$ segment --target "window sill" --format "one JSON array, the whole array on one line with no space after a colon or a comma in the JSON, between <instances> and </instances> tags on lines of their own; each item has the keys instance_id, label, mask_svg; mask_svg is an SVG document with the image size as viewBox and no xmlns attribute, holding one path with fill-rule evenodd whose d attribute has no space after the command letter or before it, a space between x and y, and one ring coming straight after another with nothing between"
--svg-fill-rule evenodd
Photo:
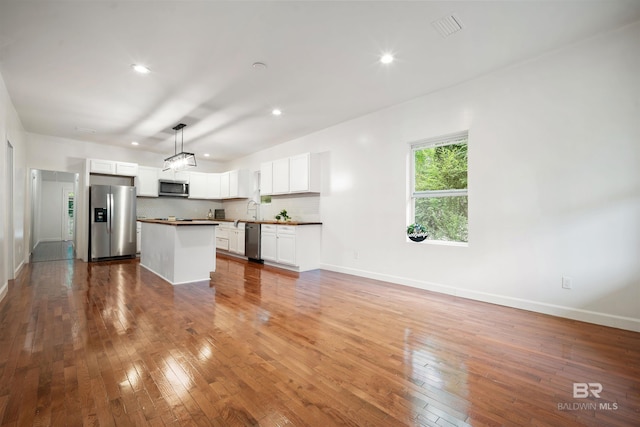
<instances>
[{"instance_id":1,"label":"window sill","mask_svg":"<svg viewBox=\"0 0 640 427\"><path fill-rule=\"evenodd\" d=\"M432 245L439 246L462 247L467 247L469 246L468 242L454 242L450 241L432 240L427 239L421 242L414 242L408 239L405 241L408 243L420 245Z\"/></svg>"}]
</instances>

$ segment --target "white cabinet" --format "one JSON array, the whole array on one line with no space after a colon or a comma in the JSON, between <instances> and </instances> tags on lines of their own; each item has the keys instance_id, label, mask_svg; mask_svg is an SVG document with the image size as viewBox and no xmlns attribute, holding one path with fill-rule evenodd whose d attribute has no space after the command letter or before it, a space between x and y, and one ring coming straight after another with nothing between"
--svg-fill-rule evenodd
<instances>
[{"instance_id":1,"label":"white cabinet","mask_svg":"<svg viewBox=\"0 0 640 427\"><path fill-rule=\"evenodd\" d=\"M135 184L137 188L137 196L150 197L158 197L158 189L159 169L151 167L139 166L138 169L138 174L135 180Z\"/></svg>"},{"instance_id":2,"label":"white cabinet","mask_svg":"<svg viewBox=\"0 0 640 427\"><path fill-rule=\"evenodd\" d=\"M191 172L189 178L189 199L205 199L212 198L209 190L208 181L208 175L210 174L205 173L195 172Z\"/></svg>"},{"instance_id":3,"label":"white cabinet","mask_svg":"<svg viewBox=\"0 0 640 427\"><path fill-rule=\"evenodd\" d=\"M209 190L210 198L213 199L221 199L221 174L217 173L213 173L211 174L207 174L207 185Z\"/></svg>"},{"instance_id":4,"label":"white cabinet","mask_svg":"<svg viewBox=\"0 0 640 427\"><path fill-rule=\"evenodd\" d=\"M233 170L235 171L231 171L227 172L229 179L229 191L228 196L231 197L239 197L240 192L239 183L239 170Z\"/></svg>"},{"instance_id":5,"label":"white cabinet","mask_svg":"<svg viewBox=\"0 0 640 427\"><path fill-rule=\"evenodd\" d=\"M261 227L261 253L263 261L274 263L286 268L298 271L305 271L320 268L321 234L321 225L301 225L297 226L264 224Z\"/></svg>"},{"instance_id":6,"label":"white cabinet","mask_svg":"<svg viewBox=\"0 0 640 427\"><path fill-rule=\"evenodd\" d=\"M90 159L90 173L108 174L111 175L115 174L115 162L113 161L94 159Z\"/></svg>"},{"instance_id":7,"label":"white cabinet","mask_svg":"<svg viewBox=\"0 0 640 427\"><path fill-rule=\"evenodd\" d=\"M134 163L115 162L115 174L122 176L137 176L138 172L138 164Z\"/></svg>"},{"instance_id":8,"label":"white cabinet","mask_svg":"<svg viewBox=\"0 0 640 427\"><path fill-rule=\"evenodd\" d=\"M245 251L245 223L239 223L237 228L235 227L229 229L229 252L236 253L234 254L244 255Z\"/></svg>"},{"instance_id":9,"label":"white cabinet","mask_svg":"<svg viewBox=\"0 0 640 427\"><path fill-rule=\"evenodd\" d=\"M227 173L223 174L219 173L207 173L191 172L189 182L190 186L190 190L189 198L196 199L215 199L228 198L230 193L230 186L226 178L223 185L223 178ZM223 187L227 190L224 197L222 191Z\"/></svg>"},{"instance_id":10,"label":"white cabinet","mask_svg":"<svg viewBox=\"0 0 640 427\"><path fill-rule=\"evenodd\" d=\"M229 172L227 172L220 175L220 194L221 198L229 198L230 194L230 181Z\"/></svg>"},{"instance_id":11,"label":"white cabinet","mask_svg":"<svg viewBox=\"0 0 640 427\"><path fill-rule=\"evenodd\" d=\"M247 170L235 170L222 173L212 173L190 172L188 180L176 175L172 179L189 182L189 198L194 199L222 199L245 198L250 197L251 191L251 173Z\"/></svg>"},{"instance_id":12,"label":"white cabinet","mask_svg":"<svg viewBox=\"0 0 640 427\"><path fill-rule=\"evenodd\" d=\"M247 170L233 170L220 174L220 194L222 199L229 198L227 199L240 198L247 198L251 196L251 173Z\"/></svg>"},{"instance_id":13,"label":"white cabinet","mask_svg":"<svg viewBox=\"0 0 640 427\"><path fill-rule=\"evenodd\" d=\"M319 156L316 154L307 153L292 157L289 160L290 165L289 178L289 189L290 193L320 192L320 179Z\"/></svg>"},{"instance_id":14,"label":"white cabinet","mask_svg":"<svg viewBox=\"0 0 640 427\"><path fill-rule=\"evenodd\" d=\"M224 222L220 224L217 228L216 233L216 248L221 250L228 251L229 249L229 231Z\"/></svg>"},{"instance_id":15,"label":"white cabinet","mask_svg":"<svg viewBox=\"0 0 640 427\"><path fill-rule=\"evenodd\" d=\"M272 188L273 194L285 194L289 193L289 159L285 158L273 162Z\"/></svg>"},{"instance_id":16,"label":"white cabinet","mask_svg":"<svg viewBox=\"0 0 640 427\"><path fill-rule=\"evenodd\" d=\"M216 241L216 248L222 250L235 254L244 255L245 249L245 223L239 223L236 228L232 222L220 222L220 224L217 228Z\"/></svg>"},{"instance_id":17,"label":"white cabinet","mask_svg":"<svg viewBox=\"0 0 640 427\"><path fill-rule=\"evenodd\" d=\"M292 226L277 226L277 262L294 266L297 265L296 260L296 227Z\"/></svg>"},{"instance_id":18,"label":"white cabinet","mask_svg":"<svg viewBox=\"0 0 640 427\"><path fill-rule=\"evenodd\" d=\"M135 163L120 162L107 160L95 159L88 159L89 163L89 172L91 173L111 175L128 176L136 176L138 173L138 165Z\"/></svg>"},{"instance_id":19,"label":"white cabinet","mask_svg":"<svg viewBox=\"0 0 640 427\"><path fill-rule=\"evenodd\" d=\"M162 180L185 182L189 183L190 179L190 172L186 171L162 170L159 173L159 179Z\"/></svg>"},{"instance_id":20,"label":"white cabinet","mask_svg":"<svg viewBox=\"0 0 640 427\"><path fill-rule=\"evenodd\" d=\"M277 262L277 233L276 235L277 226L264 224L261 227L261 256L263 260L268 261Z\"/></svg>"},{"instance_id":21,"label":"white cabinet","mask_svg":"<svg viewBox=\"0 0 640 427\"><path fill-rule=\"evenodd\" d=\"M299 155L261 164L260 191L261 195L293 194L298 193L320 192L320 159L319 154L307 153Z\"/></svg>"},{"instance_id":22,"label":"white cabinet","mask_svg":"<svg viewBox=\"0 0 640 427\"><path fill-rule=\"evenodd\" d=\"M273 162L266 162L261 164L260 169L260 195L269 195L273 194L273 183L272 185L273 177Z\"/></svg>"}]
</instances>

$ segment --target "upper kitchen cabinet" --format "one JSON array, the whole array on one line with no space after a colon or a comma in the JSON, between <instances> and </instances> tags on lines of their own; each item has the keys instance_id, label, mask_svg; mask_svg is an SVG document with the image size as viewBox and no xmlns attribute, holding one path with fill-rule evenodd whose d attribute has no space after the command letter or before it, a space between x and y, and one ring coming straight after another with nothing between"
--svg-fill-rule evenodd
<instances>
[{"instance_id":1,"label":"upper kitchen cabinet","mask_svg":"<svg viewBox=\"0 0 640 427\"><path fill-rule=\"evenodd\" d=\"M320 193L320 168L319 155L310 153L303 154L270 162L261 163L261 195L295 194L296 193Z\"/></svg>"},{"instance_id":2,"label":"upper kitchen cabinet","mask_svg":"<svg viewBox=\"0 0 640 427\"><path fill-rule=\"evenodd\" d=\"M158 192L159 168L140 166L138 168L138 175L135 180L135 184L137 188L137 195L144 197L158 197Z\"/></svg>"},{"instance_id":3,"label":"upper kitchen cabinet","mask_svg":"<svg viewBox=\"0 0 640 427\"><path fill-rule=\"evenodd\" d=\"M247 170L235 170L222 173L210 173L190 172L190 176L189 185L190 185L189 198L194 199L223 199L246 198L250 197L251 193L251 173Z\"/></svg>"},{"instance_id":4,"label":"upper kitchen cabinet","mask_svg":"<svg viewBox=\"0 0 640 427\"><path fill-rule=\"evenodd\" d=\"M220 174L220 194L221 198L229 198L230 196L230 180L229 173L228 172Z\"/></svg>"},{"instance_id":5,"label":"upper kitchen cabinet","mask_svg":"<svg viewBox=\"0 0 640 427\"><path fill-rule=\"evenodd\" d=\"M273 194L287 194L290 192L290 188L289 179L290 169L289 158L273 161L272 184L272 188Z\"/></svg>"},{"instance_id":6,"label":"upper kitchen cabinet","mask_svg":"<svg viewBox=\"0 0 640 427\"><path fill-rule=\"evenodd\" d=\"M194 199L208 199L213 198L211 195L212 192L209 187L207 177L211 174L196 172L190 172L189 183L189 198Z\"/></svg>"},{"instance_id":7,"label":"upper kitchen cabinet","mask_svg":"<svg viewBox=\"0 0 640 427\"><path fill-rule=\"evenodd\" d=\"M221 174L220 178L221 198L225 199L226 198L247 198L251 196L252 187L251 184L251 172L247 170L233 170Z\"/></svg>"},{"instance_id":8,"label":"upper kitchen cabinet","mask_svg":"<svg viewBox=\"0 0 640 427\"><path fill-rule=\"evenodd\" d=\"M165 180L183 182L189 183L190 177L190 172L186 171L175 171L170 169L168 170L164 170L160 171L159 176L159 180Z\"/></svg>"},{"instance_id":9,"label":"upper kitchen cabinet","mask_svg":"<svg viewBox=\"0 0 640 427\"><path fill-rule=\"evenodd\" d=\"M306 153L289 158L289 190L291 193L320 192L320 171L319 156L316 154Z\"/></svg>"},{"instance_id":10,"label":"upper kitchen cabinet","mask_svg":"<svg viewBox=\"0 0 640 427\"><path fill-rule=\"evenodd\" d=\"M208 193L211 199L221 199L221 175L223 174L217 173L211 173L207 175L207 183Z\"/></svg>"},{"instance_id":11,"label":"upper kitchen cabinet","mask_svg":"<svg viewBox=\"0 0 640 427\"><path fill-rule=\"evenodd\" d=\"M266 162L261 164L260 169L260 191L261 195L269 195L273 194L273 162Z\"/></svg>"},{"instance_id":12,"label":"upper kitchen cabinet","mask_svg":"<svg viewBox=\"0 0 640 427\"><path fill-rule=\"evenodd\" d=\"M137 176L138 172L138 165L135 163L120 162L107 160L95 159L88 159L89 165L89 172L92 173L109 175L130 176Z\"/></svg>"},{"instance_id":13,"label":"upper kitchen cabinet","mask_svg":"<svg viewBox=\"0 0 640 427\"><path fill-rule=\"evenodd\" d=\"M189 199L222 199L221 188L221 177L225 174L215 173L210 173L190 172L189 191Z\"/></svg>"}]
</instances>

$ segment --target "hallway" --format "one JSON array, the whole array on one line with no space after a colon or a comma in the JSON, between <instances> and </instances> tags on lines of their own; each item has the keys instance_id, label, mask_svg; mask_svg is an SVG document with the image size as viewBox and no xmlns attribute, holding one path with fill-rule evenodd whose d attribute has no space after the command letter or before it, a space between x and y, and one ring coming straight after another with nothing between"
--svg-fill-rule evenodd
<instances>
[{"instance_id":1,"label":"hallway","mask_svg":"<svg viewBox=\"0 0 640 427\"><path fill-rule=\"evenodd\" d=\"M30 262L38 262L64 260L72 260L75 256L74 246L72 241L61 241L57 242L40 242L32 252Z\"/></svg>"}]
</instances>

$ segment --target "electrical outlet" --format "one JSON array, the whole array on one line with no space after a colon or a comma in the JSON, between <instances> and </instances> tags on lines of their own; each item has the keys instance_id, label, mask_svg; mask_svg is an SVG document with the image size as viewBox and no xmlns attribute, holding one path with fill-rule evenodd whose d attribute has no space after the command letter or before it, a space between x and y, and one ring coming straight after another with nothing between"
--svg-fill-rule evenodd
<instances>
[{"instance_id":1,"label":"electrical outlet","mask_svg":"<svg viewBox=\"0 0 640 427\"><path fill-rule=\"evenodd\" d=\"M573 280L571 277L563 276L562 279L562 288L565 289L572 289L573 284Z\"/></svg>"}]
</instances>

